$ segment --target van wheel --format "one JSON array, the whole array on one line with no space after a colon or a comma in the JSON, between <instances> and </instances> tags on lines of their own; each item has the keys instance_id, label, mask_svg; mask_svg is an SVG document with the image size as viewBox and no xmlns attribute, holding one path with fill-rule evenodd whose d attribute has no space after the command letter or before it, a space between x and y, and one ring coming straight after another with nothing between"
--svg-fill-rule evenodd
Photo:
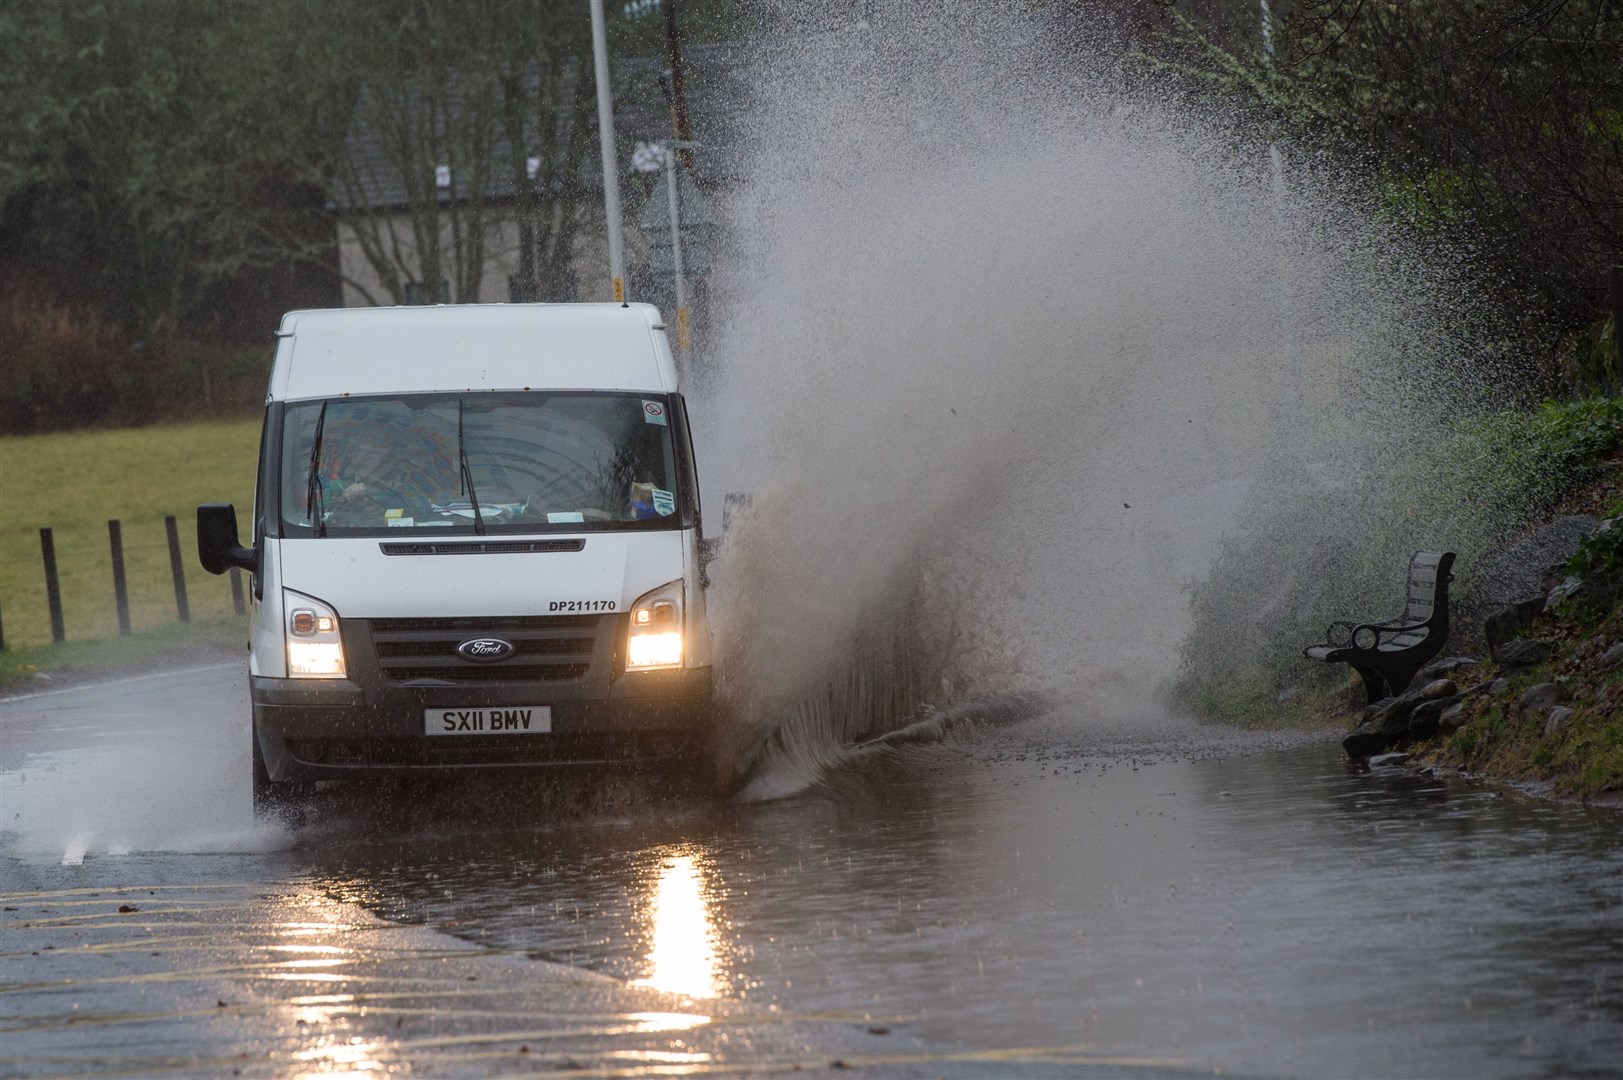
<instances>
[{"instance_id":1,"label":"van wheel","mask_svg":"<svg viewBox=\"0 0 1623 1080\"><path fill-rule=\"evenodd\" d=\"M313 785L288 781L278 782L270 780L256 733L250 731L252 751L252 804L255 817L260 818L272 816L279 817L292 826L302 824L305 806Z\"/></svg>"}]
</instances>

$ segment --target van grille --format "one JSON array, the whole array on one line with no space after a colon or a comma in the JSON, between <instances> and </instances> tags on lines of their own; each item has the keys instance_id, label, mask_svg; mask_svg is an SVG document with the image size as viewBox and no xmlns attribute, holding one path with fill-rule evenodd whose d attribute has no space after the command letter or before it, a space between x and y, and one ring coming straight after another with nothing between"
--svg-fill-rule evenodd
<instances>
[{"instance_id":1,"label":"van grille","mask_svg":"<svg viewBox=\"0 0 1623 1080\"><path fill-rule=\"evenodd\" d=\"M584 548L584 539L551 540L445 542L402 542L380 543L382 554L394 556L485 554L554 553L580 552Z\"/></svg>"},{"instance_id":2,"label":"van grille","mask_svg":"<svg viewBox=\"0 0 1623 1080\"><path fill-rule=\"evenodd\" d=\"M396 618L371 620L370 633L381 676L390 683L407 683L421 680L458 683L556 682L584 678L589 672L602 635L611 632L611 615L474 618ZM499 637L514 644L516 652L502 661L479 663L462 658L456 651L459 644L477 637Z\"/></svg>"}]
</instances>

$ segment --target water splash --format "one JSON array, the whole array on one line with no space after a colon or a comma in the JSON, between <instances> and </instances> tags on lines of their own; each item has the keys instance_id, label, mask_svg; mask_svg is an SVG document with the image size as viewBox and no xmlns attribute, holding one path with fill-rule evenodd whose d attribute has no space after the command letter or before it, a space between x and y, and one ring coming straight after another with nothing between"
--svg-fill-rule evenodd
<instances>
[{"instance_id":1,"label":"water splash","mask_svg":"<svg viewBox=\"0 0 1623 1080\"><path fill-rule=\"evenodd\" d=\"M1457 269L1378 226L1360 189L1329 163L1287 162L1288 193L1273 191L1266 147L1233 137L1234 126L1127 84L1120 48L1060 49L1045 24L996 5L881 5L869 20L758 55L744 183L725 206L734 251L700 433L710 487L753 492L754 509L717 566L713 617L744 758L770 737L786 767L814 776L857 734L905 722L925 703L1018 687L1082 698L1103 709L1147 709L1188 623L1182 585L1205 567L1267 460L1332 475L1335 461L1419 429L1451 400L1474 311Z\"/></svg>"}]
</instances>

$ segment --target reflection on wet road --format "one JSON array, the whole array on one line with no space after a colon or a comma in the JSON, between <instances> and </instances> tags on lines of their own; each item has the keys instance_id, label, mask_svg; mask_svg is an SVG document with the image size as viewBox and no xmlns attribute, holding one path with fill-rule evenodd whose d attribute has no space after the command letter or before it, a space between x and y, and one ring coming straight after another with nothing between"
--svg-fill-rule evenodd
<instances>
[{"instance_id":1,"label":"reflection on wet road","mask_svg":"<svg viewBox=\"0 0 1623 1080\"><path fill-rule=\"evenodd\" d=\"M246 774L246 748L197 719L153 720L159 708L184 718L222 687L122 694L121 708L144 719L124 750L142 765L164 760L153 743L187 744L196 808L176 820L174 799L160 791L126 806L125 820L54 822L79 768L104 778L110 735L75 747L43 700L0 706L0 893L68 918L66 900L25 890L222 885L222 913L171 918L159 947L95 939L45 965L8 945L39 931L0 921L0 1014L14 1033L69 1015L62 998L32 987L69 968L73 979L124 978L113 958L199 947L213 965L297 980L295 990L239 1029L286 1053L276 1071L296 1071L300 1052L325 1067L380 1068L453 1049L464 1071L508 1070L550 1024L525 1022L593 1006L556 1030L593 1032L569 1060L595 1068L683 1071L844 1061L899 1074L1117 1071L1142 1061L1225 1071L1307 1075L1615 1075L1623 1050L1623 821L1616 813L1553 805L1399 771L1352 772L1322 740L1282 750L1197 730L1139 729L1134 745L1064 711L1011 730L962 732L945 744L888 751L802 795L772 804L705 806L628 776L330 790L299 832L253 826L243 792L210 796ZM279 910L327 910L329 921L404 944L393 954L373 940L360 968L344 933L270 933L243 882L279 883ZM466 1020L433 981L482 957L495 966L480 972ZM107 1001L102 1013L151 1006L162 966ZM651 1031L623 1018L642 1013L684 1018L685 1030ZM286 1033L344 1030L355 1050ZM103 894L86 926L118 923ZM80 863L72 864L69 834L85 840ZM13 1060L21 1074L58 1070Z\"/></svg>"},{"instance_id":2,"label":"reflection on wet road","mask_svg":"<svg viewBox=\"0 0 1623 1080\"><path fill-rule=\"evenodd\" d=\"M385 810L345 820L361 837L324 836L313 868L326 886L395 920L423 922L480 942L655 985L677 970L689 997L720 995L802 1011L854 1009L910 1018L926 1038L986 1047L1086 1042L1120 1055L1152 1055L1233 1070L1303 1074L1482 1075L1611 1071L1623 1057L1623 856L1616 814L1543 804L1403 773L1350 773L1332 745L1221 759L1144 764L1067 745L1061 717L1033 729L896 754L797 799L668 820L627 815L554 826L514 808L457 825L455 805L505 805L449 792L439 833L394 830Z\"/></svg>"}]
</instances>

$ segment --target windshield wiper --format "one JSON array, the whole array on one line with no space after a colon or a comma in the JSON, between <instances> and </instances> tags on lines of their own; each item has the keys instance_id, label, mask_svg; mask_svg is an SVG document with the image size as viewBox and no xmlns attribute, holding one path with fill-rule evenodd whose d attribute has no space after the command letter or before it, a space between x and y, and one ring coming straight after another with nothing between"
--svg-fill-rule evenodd
<instances>
[{"instance_id":1,"label":"windshield wiper","mask_svg":"<svg viewBox=\"0 0 1623 1080\"><path fill-rule=\"evenodd\" d=\"M324 493L319 480L319 470L327 402L323 400L315 428L309 466L306 507L307 517L313 513L317 537L325 537L326 531L324 509Z\"/></svg>"},{"instance_id":2,"label":"windshield wiper","mask_svg":"<svg viewBox=\"0 0 1623 1080\"><path fill-rule=\"evenodd\" d=\"M462 480L472 507L475 532L478 536L486 533L477 497L474 487L471 469L465 447L463 418L464 414L463 399L459 394L458 399L458 447Z\"/></svg>"}]
</instances>

